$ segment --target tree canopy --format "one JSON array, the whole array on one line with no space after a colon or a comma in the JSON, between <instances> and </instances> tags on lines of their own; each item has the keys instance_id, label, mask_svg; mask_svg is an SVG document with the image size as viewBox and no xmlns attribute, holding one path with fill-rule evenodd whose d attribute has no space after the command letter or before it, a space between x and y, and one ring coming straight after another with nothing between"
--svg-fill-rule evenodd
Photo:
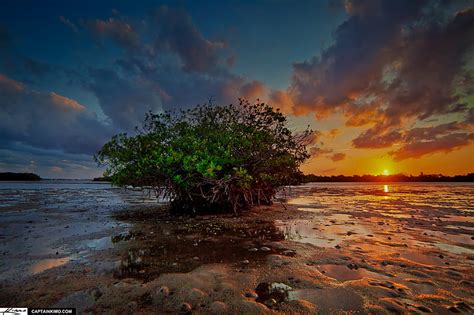
<instances>
[{"instance_id":1,"label":"tree canopy","mask_svg":"<svg viewBox=\"0 0 474 315\"><path fill-rule=\"evenodd\" d=\"M96 154L95 158L98 163L107 167L104 175L110 177L113 183L117 185L149 186L171 200L171 209L176 212L195 213L229 211L236 213L241 209L260 204L270 204L279 186L297 183L301 175L298 167L309 157L306 148L312 132L308 129L298 133L292 132L288 127L287 118L279 111L263 103L251 104L247 101L241 99L238 105L216 106L210 104L198 106L192 109L159 113L148 113L142 127L138 128L136 135L119 134L115 136Z\"/></svg>"}]
</instances>

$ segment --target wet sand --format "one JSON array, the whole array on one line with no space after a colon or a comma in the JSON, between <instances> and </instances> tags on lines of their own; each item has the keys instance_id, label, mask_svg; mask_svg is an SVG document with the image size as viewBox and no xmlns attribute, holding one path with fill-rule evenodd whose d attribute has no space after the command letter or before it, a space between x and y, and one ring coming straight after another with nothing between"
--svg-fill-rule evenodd
<instances>
[{"instance_id":1,"label":"wet sand","mask_svg":"<svg viewBox=\"0 0 474 315\"><path fill-rule=\"evenodd\" d=\"M81 211L57 214L64 205L50 211L33 212L3 211L9 219L2 218L2 251L0 301L8 305L37 307L56 306L74 306L81 312L102 313L151 313L244 314L273 313L372 314L474 313L474 184L309 184L293 188L288 194L285 207L279 203L254 209L237 218L231 216L169 217L165 207L149 203L124 206L120 202L104 208L98 201L93 211L90 205L78 206ZM69 235L59 237L54 229L68 230L82 223L90 221L88 229L77 229ZM27 225L37 243L19 238L21 225ZM94 229L99 222L106 228ZM42 249L43 253L33 254L36 249Z\"/></svg>"}]
</instances>

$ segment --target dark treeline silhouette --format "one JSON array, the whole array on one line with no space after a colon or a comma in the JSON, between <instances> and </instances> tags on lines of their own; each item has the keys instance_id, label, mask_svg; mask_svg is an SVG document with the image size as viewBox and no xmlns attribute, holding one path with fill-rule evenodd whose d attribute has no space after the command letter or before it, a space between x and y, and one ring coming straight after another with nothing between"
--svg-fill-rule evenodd
<instances>
[{"instance_id":1,"label":"dark treeline silhouette","mask_svg":"<svg viewBox=\"0 0 474 315\"><path fill-rule=\"evenodd\" d=\"M0 181L34 181L41 180L41 177L33 173L23 173L3 172L5 173L0 173Z\"/></svg>"},{"instance_id":2,"label":"dark treeline silhouette","mask_svg":"<svg viewBox=\"0 0 474 315\"><path fill-rule=\"evenodd\" d=\"M360 175L347 176L343 175L323 176L311 174L303 176L302 181L306 183L309 182L474 182L474 173L471 173L464 175L447 176L440 174L424 174L422 173L417 176L400 174L388 175Z\"/></svg>"}]
</instances>

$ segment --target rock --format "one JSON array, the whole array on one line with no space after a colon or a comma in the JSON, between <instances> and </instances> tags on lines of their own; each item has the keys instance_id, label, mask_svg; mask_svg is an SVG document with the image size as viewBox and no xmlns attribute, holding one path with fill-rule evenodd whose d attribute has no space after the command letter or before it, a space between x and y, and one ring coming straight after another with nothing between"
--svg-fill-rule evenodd
<instances>
[{"instance_id":1,"label":"rock","mask_svg":"<svg viewBox=\"0 0 474 315\"><path fill-rule=\"evenodd\" d=\"M258 251L258 249L254 247L255 248L250 248L249 250L250 252L254 252Z\"/></svg>"},{"instance_id":2,"label":"rock","mask_svg":"<svg viewBox=\"0 0 474 315\"><path fill-rule=\"evenodd\" d=\"M266 246L260 248L260 250L264 252L267 252L272 250L268 247L264 247Z\"/></svg>"},{"instance_id":3,"label":"rock","mask_svg":"<svg viewBox=\"0 0 474 315\"><path fill-rule=\"evenodd\" d=\"M341 249L341 246L340 245L336 245L335 248L337 249Z\"/></svg>"},{"instance_id":4,"label":"rock","mask_svg":"<svg viewBox=\"0 0 474 315\"><path fill-rule=\"evenodd\" d=\"M192 307L189 303L185 302L183 302L180 307L179 312L179 314L191 314L192 308Z\"/></svg>"},{"instance_id":5,"label":"rock","mask_svg":"<svg viewBox=\"0 0 474 315\"><path fill-rule=\"evenodd\" d=\"M215 301L211 304L210 309L210 313L213 314L226 314L227 312L227 305L224 303L219 301Z\"/></svg>"},{"instance_id":6,"label":"rock","mask_svg":"<svg viewBox=\"0 0 474 315\"><path fill-rule=\"evenodd\" d=\"M277 303L287 301L288 299L288 294L292 289L291 287L283 283L277 283L263 282L259 283L255 290L258 297L255 301L262 303L271 308L273 306ZM273 300L276 302L270 301L271 306L267 305L269 300Z\"/></svg>"},{"instance_id":7,"label":"rock","mask_svg":"<svg viewBox=\"0 0 474 315\"><path fill-rule=\"evenodd\" d=\"M250 298L254 298L254 299L258 298L258 295L256 293L252 292L246 292L244 295L245 297Z\"/></svg>"},{"instance_id":8,"label":"rock","mask_svg":"<svg viewBox=\"0 0 474 315\"><path fill-rule=\"evenodd\" d=\"M250 263L249 260L243 260L242 263L245 264L249 264Z\"/></svg>"},{"instance_id":9,"label":"rock","mask_svg":"<svg viewBox=\"0 0 474 315\"><path fill-rule=\"evenodd\" d=\"M192 260L196 260L196 261L200 260L200 258L196 256L192 258L194 259Z\"/></svg>"},{"instance_id":10,"label":"rock","mask_svg":"<svg viewBox=\"0 0 474 315\"><path fill-rule=\"evenodd\" d=\"M440 254L437 256L442 259L444 258L444 255Z\"/></svg>"},{"instance_id":11,"label":"rock","mask_svg":"<svg viewBox=\"0 0 474 315\"><path fill-rule=\"evenodd\" d=\"M347 265L348 268L352 270L352 269L356 269L357 270L359 268L358 265L354 264L355 263L351 263Z\"/></svg>"}]
</instances>

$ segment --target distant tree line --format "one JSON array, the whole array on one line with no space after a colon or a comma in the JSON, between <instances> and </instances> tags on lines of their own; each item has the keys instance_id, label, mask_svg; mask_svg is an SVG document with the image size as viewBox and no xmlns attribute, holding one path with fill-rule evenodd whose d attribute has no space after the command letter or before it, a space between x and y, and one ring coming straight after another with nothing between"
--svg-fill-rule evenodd
<instances>
[{"instance_id":1,"label":"distant tree line","mask_svg":"<svg viewBox=\"0 0 474 315\"><path fill-rule=\"evenodd\" d=\"M440 174L424 174L422 173L417 176L400 174L386 175L360 175L347 176L343 175L323 176L311 174L309 175L303 175L302 181L306 183L311 182L474 182L474 173L471 173L464 175L447 176Z\"/></svg>"},{"instance_id":2,"label":"distant tree line","mask_svg":"<svg viewBox=\"0 0 474 315\"><path fill-rule=\"evenodd\" d=\"M0 181L36 181L41 180L41 177L36 174L32 173L20 173L6 172L2 172L4 173L0 173Z\"/></svg>"}]
</instances>

